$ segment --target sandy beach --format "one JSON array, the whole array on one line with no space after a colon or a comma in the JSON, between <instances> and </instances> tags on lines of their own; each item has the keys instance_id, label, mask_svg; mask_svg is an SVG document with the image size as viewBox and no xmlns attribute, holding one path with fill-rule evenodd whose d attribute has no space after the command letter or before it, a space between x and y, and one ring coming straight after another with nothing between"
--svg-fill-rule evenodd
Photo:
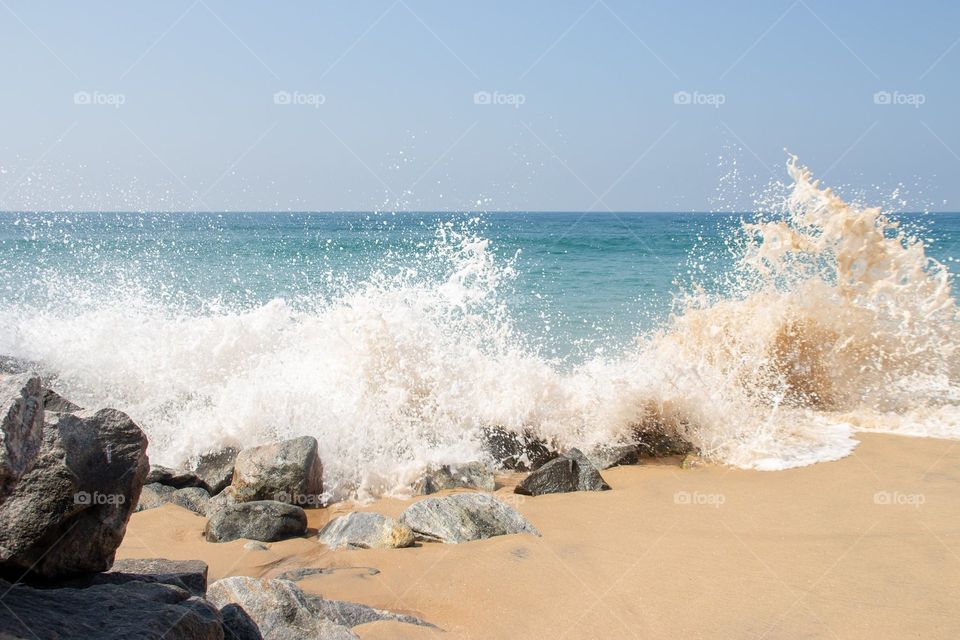
<instances>
[{"instance_id":1,"label":"sandy beach","mask_svg":"<svg viewBox=\"0 0 960 640\"><path fill-rule=\"evenodd\" d=\"M511 493L521 475L498 477L497 494L527 516L544 535L512 535L458 545L426 543L410 549L329 551L310 536L266 545L268 550L248 550L242 540L216 545L203 541L204 519L174 505L134 514L117 558L161 557L209 562L211 581L230 575L273 577L300 567L329 569L298 583L308 591L420 616L444 631L382 621L353 629L363 638L492 638L545 637L568 638L954 638L960 636L960 617L954 597L960 590L960 446L952 441L865 434L854 455L838 461L771 474L709 465L683 469L675 459L610 469L602 473L614 490L525 497ZM350 510L367 510L397 516L409 502L385 499L355 509L347 503L308 512L311 530Z\"/></svg>"}]
</instances>

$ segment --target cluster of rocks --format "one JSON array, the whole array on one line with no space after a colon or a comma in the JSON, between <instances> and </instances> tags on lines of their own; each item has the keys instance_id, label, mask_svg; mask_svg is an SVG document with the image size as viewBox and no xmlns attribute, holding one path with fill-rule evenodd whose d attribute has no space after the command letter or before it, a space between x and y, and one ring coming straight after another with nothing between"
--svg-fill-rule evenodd
<instances>
[{"instance_id":1,"label":"cluster of rocks","mask_svg":"<svg viewBox=\"0 0 960 640\"><path fill-rule=\"evenodd\" d=\"M172 502L209 517L205 535L211 542L244 538L273 540L306 532L306 512L291 502L322 494L322 471L314 438L302 438L241 451L227 450L195 459L187 469L150 468L145 434L126 414L110 408L90 412L64 399L30 373L0 373L0 590L4 610L0 618L0 638L157 638L196 640L299 638L342 639L358 637L350 628L380 619L427 626L417 618L305 593L293 581L226 578L208 586L205 562L157 559L113 561L133 511Z\"/></svg>"}]
</instances>

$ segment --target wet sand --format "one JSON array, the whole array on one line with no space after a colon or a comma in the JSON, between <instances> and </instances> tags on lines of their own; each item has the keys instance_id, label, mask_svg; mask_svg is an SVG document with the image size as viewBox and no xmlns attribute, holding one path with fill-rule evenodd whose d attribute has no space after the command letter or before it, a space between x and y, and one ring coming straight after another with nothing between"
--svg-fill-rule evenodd
<instances>
[{"instance_id":1,"label":"wet sand","mask_svg":"<svg viewBox=\"0 0 960 640\"><path fill-rule=\"evenodd\" d=\"M247 550L244 541L213 545L202 540L204 519L173 505L133 515L118 557L200 558L210 565L210 581L229 575L272 577L301 566L333 570L299 581L300 587L326 596L417 615L439 626L443 631L389 622L362 625L353 630L363 638L804 638L960 638L960 442L863 434L855 454L839 461L780 472L754 472L707 465L682 470L675 459L603 471L613 491L525 497L511 493L520 476L499 477L497 494L521 510L544 536L507 536L459 545L427 543L411 549L330 551L310 537L268 544L269 550ZM386 499L357 508L397 516L410 502ZM308 512L312 529L349 510L349 504Z\"/></svg>"}]
</instances>

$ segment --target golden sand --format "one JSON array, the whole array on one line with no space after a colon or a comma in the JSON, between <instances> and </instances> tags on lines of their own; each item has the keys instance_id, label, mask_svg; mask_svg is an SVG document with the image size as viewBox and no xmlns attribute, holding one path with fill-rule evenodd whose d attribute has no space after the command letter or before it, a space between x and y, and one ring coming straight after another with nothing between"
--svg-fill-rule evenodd
<instances>
[{"instance_id":1,"label":"golden sand","mask_svg":"<svg viewBox=\"0 0 960 640\"><path fill-rule=\"evenodd\" d=\"M866 434L853 455L839 461L780 472L743 471L714 465L681 469L675 460L603 471L613 491L528 497L515 496L510 489L520 476L499 477L497 494L517 507L544 536L514 535L457 545L426 543L411 549L330 551L310 537L268 544L269 550L246 550L244 541L213 545L202 540L205 519L172 505L134 515L117 558L156 557L206 560L212 581L230 575L273 577L296 567L320 567L338 570L301 580L301 588L330 597L421 616L444 632L386 621L354 628L362 638L788 638L960 638L960 442ZM397 516L409 502L385 498L357 509ZM342 504L308 513L312 530L351 507Z\"/></svg>"}]
</instances>

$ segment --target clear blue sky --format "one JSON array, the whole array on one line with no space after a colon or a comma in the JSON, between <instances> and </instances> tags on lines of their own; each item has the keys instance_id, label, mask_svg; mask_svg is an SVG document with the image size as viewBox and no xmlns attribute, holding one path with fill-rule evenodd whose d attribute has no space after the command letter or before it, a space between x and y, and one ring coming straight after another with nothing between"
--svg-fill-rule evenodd
<instances>
[{"instance_id":1,"label":"clear blue sky","mask_svg":"<svg viewBox=\"0 0 960 640\"><path fill-rule=\"evenodd\" d=\"M832 183L856 192L878 185L885 194L903 181L910 209L960 210L960 2L830 2L817 0L753 2L632 2L617 0L455 2L434 0L257 3L232 1L99 2L0 0L3 99L0 103L0 209L177 210L497 209L502 210L707 210L750 206L750 190L782 172L786 147ZM740 177L733 186L721 181L735 160Z\"/></svg>"}]
</instances>

